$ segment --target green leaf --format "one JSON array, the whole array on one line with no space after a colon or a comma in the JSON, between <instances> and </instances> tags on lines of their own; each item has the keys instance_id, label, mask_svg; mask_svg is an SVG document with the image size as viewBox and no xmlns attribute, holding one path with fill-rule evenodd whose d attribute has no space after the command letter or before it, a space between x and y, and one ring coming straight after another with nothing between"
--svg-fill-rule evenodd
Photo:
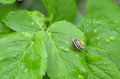
<instances>
[{"instance_id":1,"label":"green leaf","mask_svg":"<svg viewBox=\"0 0 120 79\"><path fill-rule=\"evenodd\" d=\"M116 6L114 2L111 0L103 0L105 1L98 0L94 0L92 1L88 1L88 15L87 17L84 21L81 27L80 28L85 34L88 40L87 41L87 53L88 55L92 54L104 56L106 58L107 58L113 62L118 68L119 70L120 68L120 62L119 64L120 56L120 48L119 50L120 44L120 23L119 25L120 19L118 18L120 15L120 7ZM107 3L107 7L106 5Z\"/></svg>"},{"instance_id":2,"label":"green leaf","mask_svg":"<svg viewBox=\"0 0 120 79\"><path fill-rule=\"evenodd\" d=\"M88 1L88 15L85 19L81 27L80 28L85 34L85 35L87 38L87 56L88 66L89 72L88 79L120 79L119 74L120 76L120 73L118 69L120 69L120 63L119 65L120 55L120 48L119 50L120 44L120 23L119 25L120 19L118 18L120 13L120 8L117 7L119 6L115 6L115 5L112 1L108 0L100 1L102 0L94 0L92 1ZM107 7L106 5L107 3ZM98 56L95 56L96 55ZM106 58L103 58L104 57Z\"/></svg>"},{"instance_id":3,"label":"green leaf","mask_svg":"<svg viewBox=\"0 0 120 79\"><path fill-rule=\"evenodd\" d=\"M9 33L13 31L12 30L5 26L5 25L1 20L0 18L0 35L3 34Z\"/></svg>"},{"instance_id":4,"label":"green leaf","mask_svg":"<svg viewBox=\"0 0 120 79\"><path fill-rule=\"evenodd\" d=\"M3 19L8 13L8 12L17 10L17 9L14 5L8 4L4 5L6 4L0 4L0 18Z\"/></svg>"},{"instance_id":5,"label":"green leaf","mask_svg":"<svg viewBox=\"0 0 120 79\"><path fill-rule=\"evenodd\" d=\"M117 6L115 3L115 1L119 1L117 0L93 0L91 1L89 0L87 3L88 16L89 15L92 17L99 19L99 20L102 19L102 20L106 19L109 20L107 19L112 20L120 20L120 18L118 18L120 15L120 6ZM106 5L107 3L107 7Z\"/></svg>"},{"instance_id":6,"label":"green leaf","mask_svg":"<svg viewBox=\"0 0 120 79\"><path fill-rule=\"evenodd\" d=\"M78 25L82 24L82 22L84 18L79 12L74 19L73 23L77 26L80 26Z\"/></svg>"},{"instance_id":7,"label":"green leaf","mask_svg":"<svg viewBox=\"0 0 120 79\"><path fill-rule=\"evenodd\" d=\"M103 19L103 21L101 20L91 19L87 18L89 19L86 18L86 19L80 28L83 30L87 38L87 54L94 54L103 56L109 59L115 64L116 64L119 69L120 69L120 62L119 64L120 56L120 26L119 28L120 24L117 23L113 21L109 21L109 20L105 22Z\"/></svg>"},{"instance_id":8,"label":"green leaf","mask_svg":"<svg viewBox=\"0 0 120 79\"><path fill-rule=\"evenodd\" d=\"M38 34L34 35L27 33L13 33L11 34L10 34L4 37L0 38L0 78L3 79L42 79L42 76L45 75L47 63L47 57L46 50L44 44L43 45L41 38L37 35Z\"/></svg>"},{"instance_id":9,"label":"green leaf","mask_svg":"<svg viewBox=\"0 0 120 79\"><path fill-rule=\"evenodd\" d=\"M113 10L115 11L116 6L117 7L113 1L114 0L94 0L92 1L88 1L87 4L88 13L91 14L100 14L102 11L102 15L104 13L108 13L109 12ZM106 5L107 3L107 7ZM111 13L109 13L109 14L110 14Z\"/></svg>"},{"instance_id":10,"label":"green leaf","mask_svg":"<svg viewBox=\"0 0 120 79\"><path fill-rule=\"evenodd\" d=\"M48 11L49 16L52 18L53 16L53 21L64 20L73 21L74 17L75 17L77 12L76 1L74 0L42 0L45 6L47 11Z\"/></svg>"},{"instance_id":11,"label":"green leaf","mask_svg":"<svg viewBox=\"0 0 120 79\"><path fill-rule=\"evenodd\" d=\"M112 62L107 59L100 56L90 55L92 56L88 56L87 58L89 71L89 75L87 79L120 79L120 73L117 68Z\"/></svg>"},{"instance_id":12,"label":"green leaf","mask_svg":"<svg viewBox=\"0 0 120 79\"><path fill-rule=\"evenodd\" d=\"M20 11L13 11L8 13L8 15L3 19L5 20L3 20L8 27L15 31L22 32L27 32L34 33L38 31L46 29L45 28L45 20L44 16L40 13L36 11L33 11L29 12L31 11L22 10Z\"/></svg>"},{"instance_id":13,"label":"green leaf","mask_svg":"<svg viewBox=\"0 0 120 79\"><path fill-rule=\"evenodd\" d=\"M11 4L15 2L17 0L0 0L0 3L7 4Z\"/></svg>"},{"instance_id":14,"label":"green leaf","mask_svg":"<svg viewBox=\"0 0 120 79\"><path fill-rule=\"evenodd\" d=\"M28 9L31 10L35 10L39 11L45 15L47 16L47 12L43 3L42 0L33 0L31 4L30 5L29 7L28 5ZM38 6L39 6L39 7L38 8Z\"/></svg>"},{"instance_id":15,"label":"green leaf","mask_svg":"<svg viewBox=\"0 0 120 79\"><path fill-rule=\"evenodd\" d=\"M9 33L13 32L13 30L12 30L6 26L4 22L2 20L6 15L9 11L14 10L16 9L11 5L0 4L0 37L1 37Z\"/></svg>"},{"instance_id":16,"label":"green leaf","mask_svg":"<svg viewBox=\"0 0 120 79\"><path fill-rule=\"evenodd\" d=\"M71 40L77 38L75 39L83 40L84 42L86 41L85 38L84 34L72 24L68 22L64 21L59 21L61 22L57 22L51 25L47 30L47 32L40 32L40 37L42 37L42 39L43 39L46 46L46 47L48 54L48 68L47 72L48 76L52 79L85 79L87 75L87 69L86 60L85 51L78 51L75 49L74 48L71 44ZM64 27L61 27L62 26Z\"/></svg>"}]
</instances>

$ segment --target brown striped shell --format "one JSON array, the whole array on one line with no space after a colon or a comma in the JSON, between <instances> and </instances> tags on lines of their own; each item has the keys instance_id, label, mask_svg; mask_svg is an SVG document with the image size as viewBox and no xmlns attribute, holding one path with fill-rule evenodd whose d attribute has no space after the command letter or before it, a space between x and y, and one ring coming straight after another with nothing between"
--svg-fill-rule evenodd
<instances>
[{"instance_id":1,"label":"brown striped shell","mask_svg":"<svg viewBox=\"0 0 120 79\"><path fill-rule=\"evenodd\" d=\"M84 42L80 40L74 39L73 38L72 43L73 47L79 50L79 51L84 50Z\"/></svg>"}]
</instances>

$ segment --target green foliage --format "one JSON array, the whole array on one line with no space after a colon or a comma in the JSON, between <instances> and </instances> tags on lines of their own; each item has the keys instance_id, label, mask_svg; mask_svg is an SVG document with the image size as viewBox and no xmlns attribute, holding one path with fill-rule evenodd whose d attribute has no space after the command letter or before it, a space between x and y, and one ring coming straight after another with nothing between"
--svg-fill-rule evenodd
<instances>
[{"instance_id":1,"label":"green foliage","mask_svg":"<svg viewBox=\"0 0 120 79\"><path fill-rule=\"evenodd\" d=\"M45 73L47 64L47 55L45 47L41 39L38 34L32 35L28 33L11 33L13 34L6 35L6 36L1 38L0 41L0 78L3 79L16 79L14 78L19 79L42 79L42 77Z\"/></svg>"},{"instance_id":2,"label":"green foliage","mask_svg":"<svg viewBox=\"0 0 120 79\"><path fill-rule=\"evenodd\" d=\"M24 10L26 11L13 11L12 13L12 11L8 13L8 14L3 20L6 25L10 28L15 31L22 32L30 32L31 33L36 32L42 30L46 29L45 28L45 17L43 16L44 15L36 11L30 11L32 12L28 11Z\"/></svg>"},{"instance_id":3,"label":"green foliage","mask_svg":"<svg viewBox=\"0 0 120 79\"><path fill-rule=\"evenodd\" d=\"M119 17L120 13L120 7L116 6L112 0L88 0L87 5L88 14L86 17L82 16L78 13L76 2L75 0L42 0L44 9L46 9L48 13L43 14L39 11L35 11L23 10L19 8L13 4L13 6L11 3L14 3L14 0L5 0L0 2L7 4L9 3L12 5L7 5L0 4L0 10L1 8L0 15L0 79L120 79L120 62L119 64L120 56L120 48L119 50L120 44L120 21ZM77 39L83 41L85 45L85 50L81 51L76 50L71 43L71 39ZM73 24L81 25L79 27ZM31 10L32 5L29 9ZM48 17L45 16L48 14ZM85 17L83 18L80 17Z\"/></svg>"},{"instance_id":4,"label":"green foliage","mask_svg":"<svg viewBox=\"0 0 120 79\"><path fill-rule=\"evenodd\" d=\"M5 26L5 25L0 19L0 34L4 34L12 32L12 30Z\"/></svg>"},{"instance_id":5,"label":"green foliage","mask_svg":"<svg viewBox=\"0 0 120 79\"><path fill-rule=\"evenodd\" d=\"M87 41L87 50L88 54L91 54L100 55L109 59L119 68L117 69L120 69L120 65L119 62L120 58L120 54L119 49L120 45L119 41L120 43L120 23L119 25L120 19L118 18L120 14L120 7L116 6L115 5L112 1L104 1L104 3L99 4L101 1L102 0L98 0L96 1L90 2L89 0L88 4L89 2L89 9L88 7L89 12L88 16L84 21L80 28L85 34L86 35L88 40ZM102 10L102 9L104 10L100 12L96 10L99 10L97 9ZM96 8L93 8L93 5L96 5ZM105 5L108 4L108 6ZM96 2L97 4L95 4ZM92 52L93 51L95 52Z\"/></svg>"},{"instance_id":6,"label":"green foliage","mask_svg":"<svg viewBox=\"0 0 120 79\"><path fill-rule=\"evenodd\" d=\"M15 0L0 0L0 3L7 4L11 4L15 2Z\"/></svg>"},{"instance_id":7,"label":"green foliage","mask_svg":"<svg viewBox=\"0 0 120 79\"><path fill-rule=\"evenodd\" d=\"M116 67L112 62L107 59L104 58L100 56L96 56L92 55L93 56L88 56L87 58L88 62L89 74L88 79L120 79L120 75L119 77L120 73Z\"/></svg>"},{"instance_id":8,"label":"green foliage","mask_svg":"<svg viewBox=\"0 0 120 79\"><path fill-rule=\"evenodd\" d=\"M118 1L116 0L95 0L91 1L89 0L88 3L88 7L87 5L88 9L87 7L88 11L88 15L92 17L93 18L95 18L101 20L105 20L112 21L110 20L115 21L120 21L120 18L118 18L120 15L120 7L116 5L114 1Z\"/></svg>"},{"instance_id":9,"label":"green foliage","mask_svg":"<svg viewBox=\"0 0 120 79\"><path fill-rule=\"evenodd\" d=\"M71 39L76 38L80 39L84 41L85 41L85 37L83 33L73 25L65 21L60 21L62 22L57 22L53 24L47 29L47 33L43 32L40 33L40 35L44 41L45 44L48 52L48 68L47 72L49 77L50 75L50 78L55 79L76 79L80 76L84 78L86 77L87 73L87 66L85 60L86 62L85 57L85 52L81 53L78 52L80 51L75 51L71 46ZM64 26L64 28L62 27L60 26Z\"/></svg>"},{"instance_id":10,"label":"green foliage","mask_svg":"<svg viewBox=\"0 0 120 79\"><path fill-rule=\"evenodd\" d=\"M42 0L46 8L46 10L47 10L49 15L52 19L54 21L64 20L64 19L69 21L73 21L74 17L75 17L77 12L76 1L74 0Z\"/></svg>"},{"instance_id":11,"label":"green foliage","mask_svg":"<svg viewBox=\"0 0 120 79\"><path fill-rule=\"evenodd\" d=\"M84 32L88 40L87 41L87 51L88 53L86 54L93 54L100 55L109 59L115 63L118 68L120 68L120 62L119 64L120 56L120 51L119 53L120 49L119 50L120 42L120 27L118 27L119 25L112 21L113 22L105 22L104 20L102 21L103 20L90 19L86 19L81 27L80 27ZM92 52L93 51L95 52Z\"/></svg>"}]
</instances>

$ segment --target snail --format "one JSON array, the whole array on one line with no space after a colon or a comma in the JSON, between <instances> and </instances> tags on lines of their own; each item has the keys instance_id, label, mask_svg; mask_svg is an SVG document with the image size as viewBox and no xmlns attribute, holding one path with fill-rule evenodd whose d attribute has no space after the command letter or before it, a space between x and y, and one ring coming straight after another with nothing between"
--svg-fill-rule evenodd
<instances>
[{"instance_id":1,"label":"snail","mask_svg":"<svg viewBox=\"0 0 120 79\"><path fill-rule=\"evenodd\" d=\"M70 42L72 42L73 47L80 51L84 50L85 46L84 48L84 42L80 40L74 39Z\"/></svg>"}]
</instances>

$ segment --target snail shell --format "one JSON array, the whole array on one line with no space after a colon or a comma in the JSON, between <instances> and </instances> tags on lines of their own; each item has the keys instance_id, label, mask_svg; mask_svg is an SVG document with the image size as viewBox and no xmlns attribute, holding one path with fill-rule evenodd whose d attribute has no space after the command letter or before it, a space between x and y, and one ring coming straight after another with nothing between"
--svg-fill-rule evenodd
<instances>
[{"instance_id":1,"label":"snail shell","mask_svg":"<svg viewBox=\"0 0 120 79\"><path fill-rule=\"evenodd\" d=\"M84 48L84 42L80 40L74 39L72 41L72 46L73 44L74 48L78 49L79 51L84 50L85 46Z\"/></svg>"}]
</instances>

